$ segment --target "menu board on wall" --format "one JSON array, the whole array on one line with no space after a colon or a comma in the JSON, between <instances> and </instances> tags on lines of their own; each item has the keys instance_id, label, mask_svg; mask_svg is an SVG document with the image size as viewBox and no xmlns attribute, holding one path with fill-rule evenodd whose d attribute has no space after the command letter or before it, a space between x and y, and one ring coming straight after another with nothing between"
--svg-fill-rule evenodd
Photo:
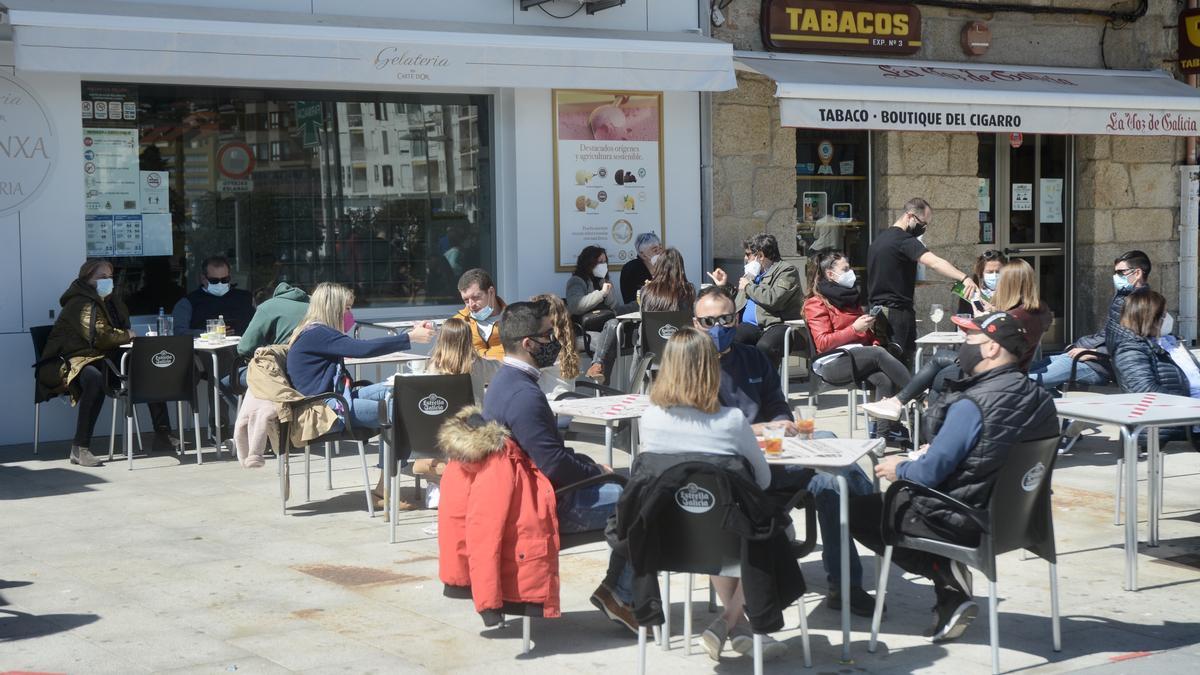
<instances>
[{"instance_id":1,"label":"menu board on wall","mask_svg":"<svg viewBox=\"0 0 1200 675\"><path fill-rule=\"evenodd\" d=\"M85 183L85 210L87 214L139 213L140 177L138 155L138 129L84 127L83 132L83 145L82 152Z\"/></svg>"},{"instance_id":2,"label":"menu board on wall","mask_svg":"<svg viewBox=\"0 0 1200 675\"><path fill-rule=\"evenodd\" d=\"M635 240L639 233L653 232L663 239L664 212L662 122L662 94L656 93L555 90L552 99L554 122L554 178L556 271L573 270L579 253L587 245L601 246L607 250L610 269L616 270L636 257Z\"/></svg>"}]
</instances>

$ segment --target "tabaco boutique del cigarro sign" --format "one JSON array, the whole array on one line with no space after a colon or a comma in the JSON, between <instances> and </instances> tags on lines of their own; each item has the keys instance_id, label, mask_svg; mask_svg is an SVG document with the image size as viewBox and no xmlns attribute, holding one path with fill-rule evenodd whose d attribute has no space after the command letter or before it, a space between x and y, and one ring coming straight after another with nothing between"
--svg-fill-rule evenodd
<instances>
[{"instance_id":1,"label":"tabaco boutique del cigarro sign","mask_svg":"<svg viewBox=\"0 0 1200 675\"><path fill-rule=\"evenodd\" d=\"M762 38L767 49L777 51L862 53L885 55L912 55L921 47L921 17L919 9L910 4L860 2L849 0L763 0L761 16Z\"/></svg>"}]
</instances>

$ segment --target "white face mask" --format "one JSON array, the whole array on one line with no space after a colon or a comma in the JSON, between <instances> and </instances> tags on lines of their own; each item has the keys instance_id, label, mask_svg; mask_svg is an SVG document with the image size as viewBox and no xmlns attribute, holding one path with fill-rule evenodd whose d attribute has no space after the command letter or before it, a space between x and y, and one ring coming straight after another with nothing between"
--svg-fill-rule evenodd
<instances>
[{"instance_id":1,"label":"white face mask","mask_svg":"<svg viewBox=\"0 0 1200 675\"><path fill-rule=\"evenodd\" d=\"M592 273L595 278L603 278L607 276L608 272L608 267L606 263L599 263L593 268Z\"/></svg>"},{"instance_id":2,"label":"white face mask","mask_svg":"<svg viewBox=\"0 0 1200 675\"><path fill-rule=\"evenodd\" d=\"M1174 327L1174 320L1170 313L1164 313L1164 315L1159 332L1159 336L1164 336L1171 335Z\"/></svg>"},{"instance_id":3,"label":"white face mask","mask_svg":"<svg viewBox=\"0 0 1200 675\"><path fill-rule=\"evenodd\" d=\"M852 269L848 269L836 277L835 283L846 288L853 288L856 282L856 272Z\"/></svg>"},{"instance_id":4,"label":"white face mask","mask_svg":"<svg viewBox=\"0 0 1200 675\"><path fill-rule=\"evenodd\" d=\"M988 289L995 290L998 284L999 274L997 271L992 273L985 273L983 276L983 280L984 284Z\"/></svg>"},{"instance_id":5,"label":"white face mask","mask_svg":"<svg viewBox=\"0 0 1200 675\"><path fill-rule=\"evenodd\" d=\"M655 266L661 257L660 255L653 255L650 259L650 263L651 267Z\"/></svg>"},{"instance_id":6,"label":"white face mask","mask_svg":"<svg viewBox=\"0 0 1200 675\"><path fill-rule=\"evenodd\" d=\"M96 283L96 289L98 294L101 298L105 298L112 293L114 286L113 278L104 278L102 279L98 279Z\"/></svg>"},{"instance_id":7,"label":"white face mask","mask_svg":"<svg viewBox=\"0 0 1200 675\"><path fill-rule=\"evenodd\" d=\"M215 296L220 297L226 294L230 289L230 283L212 283L210 282L206 288L207 292Z\"/></svg>"},{"instance_id":8,"label":"white face mask","mask_svg":"<svg viewBox=\"0 0 1200 675\"><path fill-rule=\"evenodd\" d=\"M752 279L758 276L762 269L761 264L758 260L752 260L744 265L744 276Z\"/></svg>"}]
</instances>

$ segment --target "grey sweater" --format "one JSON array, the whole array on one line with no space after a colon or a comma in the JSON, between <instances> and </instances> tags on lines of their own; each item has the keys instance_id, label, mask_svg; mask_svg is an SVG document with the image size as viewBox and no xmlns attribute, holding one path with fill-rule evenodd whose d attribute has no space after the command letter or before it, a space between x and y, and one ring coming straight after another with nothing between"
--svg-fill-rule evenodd
<instances>
[{"instance_id":1,"label":"grey sweater","mask_svg":"<svg viewBox=\"0 0 1200 675\"><path fill-rule=\"evenodd\" d=\"M692 453L698 452L725 455L740 455L747 459L759 486L765 489L771 482L770 470L750 424L739 409L724 407L711 415L691 407L676 406L666 409L652 405L643 415L640 422L641 451L665 454Z\"/></svg>"}]
</instances>

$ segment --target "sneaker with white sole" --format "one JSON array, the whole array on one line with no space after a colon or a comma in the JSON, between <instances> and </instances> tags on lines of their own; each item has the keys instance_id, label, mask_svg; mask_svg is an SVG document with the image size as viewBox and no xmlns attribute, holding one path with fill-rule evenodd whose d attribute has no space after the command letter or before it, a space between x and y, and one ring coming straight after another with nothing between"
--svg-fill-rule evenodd
<instances>
[{"instance_id":1,"label":"sneaker with white sole","mask_svg":"<svg viewBox=\"0 0 1200 675\"><path fill-rule=\"evenodd\" d=\"M897 421L901 418L905 407L893 398L889 398L878 401L865 403L861 406L865 413L870 416L886 420Z\"/></svg>"},{"instance_id":2,"label":"sneaker with white sole","mask_svg":"<svg viewBox=\"0 0 1200 675\"><path fill-rule=\"evenodd\" d=\"M740 623L729 632L731 647L734 651L742 655L753 655L753 633L749 626L744 623ZM763 661L771 661L780 658L787 653L787 645L778 641L769 635L763 634L762 638L763 652Z\"/></svg>"},{"instance_id":3,"label":"sneaker with white sole","mask_svg":"<svg viewBox=\"0 0 1200 675\"><path fill-rule=\"evenodd\" d=\"M978 613L978 606L970 596L956 592L947 594L934 608L934 617L933 626L924 634L936 643L957 639L962 635Z\"/></svg>"},{"instance_id":4,"label":"sneaker with white sole","mask_svg":"<svg viewBox=\"0 0 1200 675\"><path fill-rule=\"evenodd\" d=\"M711 660L718 662L720 661L720 655L729 633L726 623L723 618L718 618L703 631L701 638L701 644Z\"/></svg>"}]
</instances>

